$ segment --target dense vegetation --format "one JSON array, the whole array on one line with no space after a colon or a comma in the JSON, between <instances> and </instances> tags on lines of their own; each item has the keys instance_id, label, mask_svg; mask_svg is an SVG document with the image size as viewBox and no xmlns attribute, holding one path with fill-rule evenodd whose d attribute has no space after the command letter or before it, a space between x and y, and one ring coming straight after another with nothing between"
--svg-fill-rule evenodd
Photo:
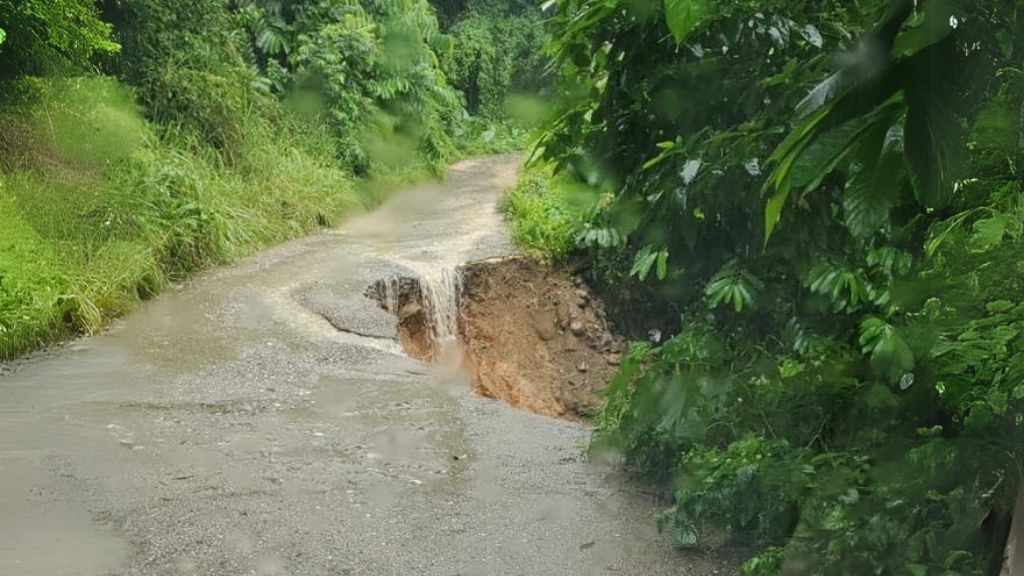
<instances>
[{"instance_id":1,"label":"dense vegetation","mask_svg":"<svg viewBox=\"0 0 1024 576\"><path fill-rule=\"evenodd\" d=\"M394 182L438 174L458 155L518 147L522 143L508 130L496 136L504 117L503 104L524 76L511 52L476 64L471 57L483 45L477 35L457 32L465 28L495 30L487 18L505 17L539 20L539 9L511 1L452 5L438 2L451 33L442 32L435 6L421 0L0 0L0 358L9 357L65 336L98 328L166 285L210 264L231 261L256 249L331 223L346 212L373 204L384 187L366 182ZM540 36L503 35L522 53L539 53Z\"/></svg>"},{"instance_id":2,"label":"dense vegetation","mask_svg":"<svg viewBox=\"0 0 1024 576\"><path fill-rule=\"evenodd\" d=\"M1024 468L1024 193L1020 176L1024 89L1024 15L1017 0L706 1L552 0L545 16L535 4L518 0L0 0L0 357L9 357L71 333L91 330L203 266L226 261L321 226L378 199L364 179L402 180L439 172L457 155L514 147L523 123L509 117L510 94L545 92L549 66L559 78L547 105L518 101L512 107L543 118L532 168L505 202L517 241L545 259L580 258L605 293L621 329L638 338L610 389L594 448L621 451L630 467L672 494L659 522L681 546L698 546L716 531L728 533L756 551L744 574L985 574L995 568Z\"/></svg>"},{"instance_id":3,"label":"dense vegetation","mask_svg":"<svg viewBox=\"0 0 1024 576\"><path fill-rule=\"evenodd\" d=\"M1024 13L1014 0L872 0L860 2L556 0L549 49L561 79L556 114L539 137L533 170L505 202L518 239L533 250L558 258L575 248L612 304L621 328L639 338L612 384L593 449L620 450L631 468L666 487L673 497L659 521L680 546L700 546L710 534L724 531L759 551L741 570L747 574L984 574L997 567L1024 464L1024 202L1020 174L1024 89L1019 63L1024 47Z\"/></svg>"},{"instance_id":4,"label":"dense vegetation","mask_svg":"<svg viewBox=\"0 0 1024 576\"><path fill-rule=\"evenodd\" d=\"M542 49L548 38L538 4L527 0L436 0L443 26L450 39L450 49L441 53L440 66L451 83L464 95L467 113L466 123L457 133L460 138L469 135L479 143L480 151L497 152L508 148L511 141L521 148L528 128L537 120L533 100L545 91L547 84L546 68L547 60Z\"/></svg>"}]
</instances>

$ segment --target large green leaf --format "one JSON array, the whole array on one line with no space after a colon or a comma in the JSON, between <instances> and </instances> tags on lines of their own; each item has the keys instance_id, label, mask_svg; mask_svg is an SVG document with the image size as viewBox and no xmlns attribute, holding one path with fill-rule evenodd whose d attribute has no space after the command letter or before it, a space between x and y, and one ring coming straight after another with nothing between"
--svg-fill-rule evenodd
<instances>
[{"instance_id":1,"label":"large green leaf","mask_svg":"<svg viewBox=\"0 0 1024 576\"><path fill-rule=\"evenodd\" d=\"M846 70L842 70L830 76L813 88L808 94L797 106L797 116L803 118L817 111L827 103L833 101L851 88L850 76Z\"/></svg>"},{"instance_id":2,"label":"large green leaf","mask_svg":"<svg viewBox=\"0 0 1024 576\"><path fill-rule=\"evenodd\" d=\"M645 281L650 271L655 264L659 253L653 250L651 246L645 246L635 255L634 263L628 275L637 277L641 281Z\"/></svg>"},{"instance_id":3,"label":"large green leaf","mask_svg":"<svg viewBox=\"0 0 1024 576\"><path fill-rule=\"evenodd\" d=\"M664 5L667 23L670 30L677 43L683 43L690 34L709 13L709 5L707 0L664 0Z\"/></svg>"},{"instance_id":4,"label":"large green leaf","mask_svg":"<svg viewBox=\"0 0 1024 576\"><path fill-rule=\"evenodd\" d=\"M894 41L893 54L896 58L910 57L945 39L952 34L959 24L959 20L955 17L957 1L951 0L931 0L925 4L924 9L910 24L898 34Z\"/></svg>"},{"instance_id":5,"label":"large green leaf","mask_svg":"<svg viewBox=\"0 0 1024 576\"><path fill-rule=\"evenodd\" d=\"M783 186L776 191L768 201L765 208L765 243L767 243L774 231L781 217L782 212L789 197L791 189L787 186Z\"/></svg>"},{"instance_id":6,"label":"large green leaf","mask_svg":"<svg viewBox=\"0 0 1024 576\"><path fill-rule=\"evenodd\" d=\"M865 116L855 118L811 140L799 153L794 162L789 176L791 185L798 188L807 186L820 181L831 172L842 157L873 125L876 121L875 116Z\"/></svg>"},{"instance_id":7,"label":"large green leaf","mask_svg":"<svg viewBox=\"0 0 1024 576\"><path fill-rule=\"evenodd\" d=\"M1008 229L1012 223L1012 217L1004 213L996 212L990 217L978 220L973 225L973 233L970 239L969 246L972 251L981 252L987 251L1000 244L1006 235Z\"/></svg>"},{"instance_id":8,"label":"large green leaf","mask_svg":"<svg viewBox=\"0 0 1024 576\"><path fill-rule=\"evenodd\" d=\"M876 373L888 375L894 381L915 368L915 360L913 352L893 326L878 318L869 317L862 323L859 341L865 354L869 354L871 367Z\"/></svg>"},{"instance_id":9,"label":"large green leaf","mask_svg":"<svg viewBox=\"0 0 1024 576\"><path fill-rule=\"evenodd\" d=\"M962 131L956 115L943 100L943 86L923 86L907 90L908 108L905 127L905 136L906 155L912 169L917 199L922 205L932 208L943 207L953 192L957 181L962 175L964 156ZM931 65L927 59L923 59L920 65Z\"/></svg>"},{"instance_id":10,"label":"large green leaf","mask_svg":"<svg viewBox=\"0 0 1024 576\"><path fill-rule=\"evenodd\" d=\"M865 138L860 151L857 165L852 172L845 189L844 202L845 221L851 233L857 238L865 238L875 233L886 223L890 211L897 201L899 192L904 180L903 132L901 126L895 125L886 130L884 125L880 125L877 131Z\"/></svg>"}]
</instances>

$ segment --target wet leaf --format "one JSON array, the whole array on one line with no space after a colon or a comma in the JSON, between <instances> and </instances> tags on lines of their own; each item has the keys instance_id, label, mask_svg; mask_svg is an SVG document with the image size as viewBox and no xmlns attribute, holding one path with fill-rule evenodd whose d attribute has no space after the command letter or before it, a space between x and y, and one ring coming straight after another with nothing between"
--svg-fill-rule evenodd
<instances>
[{"instance_id":1,"label":"wet leaf","mask_svg":"<svg viewBox=\"0 0 1024 576\"><path fill-rule=\"evenodd\" d=\"M667 23L672 35L678 44L682 44L707 15L709 10L706 0L665 0L664 5Z\"/></svg>"}]
</instances>

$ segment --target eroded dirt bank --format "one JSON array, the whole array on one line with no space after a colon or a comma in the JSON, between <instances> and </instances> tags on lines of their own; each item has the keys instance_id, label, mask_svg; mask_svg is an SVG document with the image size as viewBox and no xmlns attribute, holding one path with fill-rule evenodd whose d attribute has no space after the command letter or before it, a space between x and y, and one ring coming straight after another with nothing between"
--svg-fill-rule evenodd
<instances>
[{"instance_id":1,"label":"eroded dirt bank","mask_svg":"<svg viewBox=\"0 0 1024 576\"><path fill-rule=\"evenodd\" d=\"M461 319L460 330L465 366L478 393L505 401L514 406L548 416L573 417L591 414L601 407L600 395L619 362L624 344L609 332L603 307L581 280L561 270L544 267L525 256L513 256L470 263L463 268L463 291L460 305Z\"/></svg>"},{"instance_id":2,"label":"eroded dirt bank","mask_svg":"<svg viewBox=\"0 0 1024 576\"><path fill-rule=\"evenodd\" d=\"M563 270L540 265L527 256L515 255L470 262L457 269L458 293L452 295L458 311L458 341L461 367L470 378L474 391L489 398L500 399L513 406L542 415L574 419L594 413L600 406L602 392L619 363L626 344L609 331L604 307L582 280ZM430 362L438 360L440 355L431 307L439 305L426 299L418 278L401 278L376 282L367 293L399 318L399 339L409 356Z\"/></svg>"}]
</instances>

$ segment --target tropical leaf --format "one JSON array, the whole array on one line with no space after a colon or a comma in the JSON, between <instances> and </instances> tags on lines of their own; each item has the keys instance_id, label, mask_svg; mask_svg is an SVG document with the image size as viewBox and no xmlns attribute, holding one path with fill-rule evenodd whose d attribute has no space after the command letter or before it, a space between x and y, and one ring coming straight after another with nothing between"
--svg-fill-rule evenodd
<instances>
[{"instance_id":1,"label":"tropical leaf","mask_svg":"<svg viewBox=\"0 0 1024 576\"><path fill-rule=\"evenodd\" d=\"M268 27L260 31L256 39L256 44L263 53L269 55L274 56L287 53L289 49L287 38L277 30Z\"/></svg>"},{"instance_id":2,"label":"tropical leaf","mask_svg":"<svg viewBox=\"0 0 1024 576\"><path fill-rule=\"evenodd\" d=\"M716 308L724 304L731 304L736 312L740 312L746 309L753 308L764 285L756 276L741 268L734 262L730 262L719 271L711 280L705 288L705 294L709 308Z\"/></svg>"},{"instance_id":3,"label":"tropical leaf","mask_svg":"<svg viewBox=\"0 0 1024 576\"><path fill-rule=\"evenodd\" d=\"M875 233L885 225L890 211L896 203L903 181L904 163L902 126L895 125L884 131L879 130L877 136L867 138L862 146L861 161L852 171L846 185L843 203L845 219L848 228L855 237L865 238ZM875 141L878 135L881 142Z\"/></svg>"},{"instance_id":4,"label":"tropical leaf","mask_svg":"<svg viewBox=\"0 0 1024 576\"><path fill-rule=\"evenodd\" d=\"M863 352L869 356L872 368L877 373L887 375L895 380L912 371L916 365L913 353L910 348L893 326L878 318L870 317L861 324L861 333L859 339Z\"/></svg>"},{"instance_id":5,"label":"tropical leaf","mask_svg":"<svg viewBox=\"0 0 1024 576\"><path fill-rule=\"evenodd\" d=\"M804 118L820 109L827 103L835 100L842 94L849 90L852 84L849 78L849 73L845 70L840 70L827 78L810 91L806 97L797 105L797 114L799 118Z\"/></svg>"},{"instance_id":6,"label":"tropical leaf","mask_svg":"<svg viewBox=\"0 0 1024 576\"><path fill-rule=\"evenodd\" d=\"M668 271L668 261L669 253L667 249L663 249L657 253L657 263L656 273L659 280L663 280L667 277Z\"/></svg>"},{"instance_id":7,"label":"tropical leaf","mask_svg":"<svg viewBox=\"0 0 1024 576\"><path fill-rule=\"evenodd\" d=\"M855 118L811 140L800 152L793 164L790 174L790 185L798 188L808 186L820 181L832 171L843 156L872 126L875 121L872 116Z\"/></svg>"},{"instance_id":8,"label":"tropical leaf","mask_svg":"<svg viewBox=\"0 0 1024 576\"><path fill-rule=\"evenodd\" d=\"M634 259L634 263L628 275L636 277L643 282L647 277L657 258L658 253L652 250L650 246L644 246L636 255Z\"/></svg>"},{"instance_id":9,"label":"tropical leaf","mask_svg":"<svg viewBox=\"0 0 1024 576\"><path fill-rule=\"evenodd\" d=\"M977 252L984 252L989 250L1000 244L1006 235L1011 223L1011 217L1007 214L996 212L990 217L978 220L973 225L973 234L970 239L970 249Z\"/></svg>"},{"instance_id":10,"label":"tropical leaf","mask_svg":"<svg viewBox=\"0 0 1024 576\"><path fill-rule=\"evenodd\" d=\"M787 185L776 191L767 202L765 209L765 244L769 240L780 220L782 212L789 197L791 190Z\"/></svg>"},{"instance_id":11,"label":"tropical leaf","mask_svg":"<svg viewBox=\"0 0 1024 576\"><path fill-rule=\"evenodd\" d=\"M709 13L709 6L706 0L664 0L664 7L668 26L677 43L682 44L693 31Z\"/></svg>"},{"instance_id":12,"label":"tropical leaf","mask_svg":"<svg viewBox=\"0 0 1024 576\"><path fill-rule=\"evenodd\" d=\"M906 138L906 154L914 179L916 197L921 204L930 208L939 208L946 204L962 174L964 161L963 136L958 119L949 106L943 100L943 86L924 85L907 90L908 105L905 130ZM922 60L920 66L933 66L929 60Z\"/></svg>"},{"instance_id":13,"label":"tropical leaf","mask_svg":"<svg viewBox=\"0 0 1024 576\"><path fill-rule=\"evenodd\" d=\"M956 2L952 0L930 0L921 17L911 25L904 27L894 40L893 55L897 58L910 57L940 42L950 36L957 27L955 15Z\"/></svg>"},{"instance_id":14,"label":"tropical leaf","mask_svg":"<svg viewBox=\"0 0 1024 576\"><path fill-rule=\"evenodd\" d=\"M829 260L824 260L812 268L805 281L807 288L816 294L826 296L832 301L834 310L838 312L845 311L852 311L863 303L871 301L871 294L870 285L861 270L851 268Z\"/></svg>"}]
</instances>

